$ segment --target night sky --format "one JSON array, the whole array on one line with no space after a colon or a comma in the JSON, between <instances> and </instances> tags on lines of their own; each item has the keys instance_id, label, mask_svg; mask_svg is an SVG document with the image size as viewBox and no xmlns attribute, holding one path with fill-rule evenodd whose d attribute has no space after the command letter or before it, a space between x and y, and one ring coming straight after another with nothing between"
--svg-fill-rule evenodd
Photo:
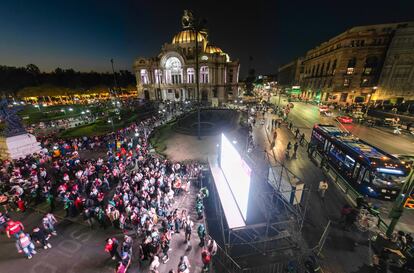
<instances>
[{"instance_id":1,"label":"night sky","mask_svg":"<svg viewBox=\"0 0 414 273\"><path fill-rule=\"evenodd\" d=\"M307 50L353 26L359 25L414 20L414 0L408 0L350 0L346 1L318 0L268 0L235 1L225 0L194 0L190 1L168 0L78 0L58 1L40 0L36 1L10 0L2 0L0 7L0 65L21 66L31 63L38 65L42 71L50 71L57 67L86 71L110 71L110 59L114 57L116 69L132 69L133 59L139 56L156 56L164 42L171 42L172 37L181 29L181 17L184 9L192 9L196 15L207 19L210 42L220 47L232 57L241 60L241 71L244 76L249 66L249 56L254 57L251 65L259 73L269 74L276 72L278 66L288 62L298 56L304 55Z\"/></svg>"}]
</instances>

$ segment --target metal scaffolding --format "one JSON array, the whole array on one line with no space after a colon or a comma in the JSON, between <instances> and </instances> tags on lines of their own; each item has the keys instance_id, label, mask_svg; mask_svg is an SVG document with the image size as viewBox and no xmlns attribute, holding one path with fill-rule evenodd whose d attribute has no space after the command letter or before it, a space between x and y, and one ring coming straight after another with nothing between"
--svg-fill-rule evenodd
<instances>
[{"instance_id":1,"label":"metal scaffolding","mask_svg":"<svg viewBox=\"0 0 414 273\"><path fill-rule=\"evenodd\" d=\"M252 197L256 202L259 212L262 216L263 222L247 225L242 228L232 229L228 229L221 203L218 199L217 190L213 183L209 183L212 187L212 195L215 206L215 212L220 223L221 237L219 241L223 242L223 250L228 258L223 264L234 262L238 263L236 268L241 268L250 265L249 259L255 260L255 257L262 256L273 257L265 262L274 268L280 268L280 266L274 266L281 261L285 261L293 257L301 257L306 248L303 243L301 232L309 199L308 189L304 188L302 193L305 197L301 200L296 200L297 205L293 205L283 197L290 192L283 191L279 184L291 179L296 179L298 178L281 163L269 160L271 155L266 153L267 172L256 172L255 175L259 178L251 191ZM255 160L244 158L252 164L252 166L256 165Z\"/></svg>"}]
</instances>

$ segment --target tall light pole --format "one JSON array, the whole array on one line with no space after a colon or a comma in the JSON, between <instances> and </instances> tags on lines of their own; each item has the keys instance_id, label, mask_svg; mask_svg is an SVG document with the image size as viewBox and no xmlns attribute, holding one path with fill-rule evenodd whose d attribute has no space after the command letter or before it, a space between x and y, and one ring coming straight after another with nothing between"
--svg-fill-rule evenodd
<instances>
[{"instance_id":1,"label":"tall light pole","mask_svg":"<svg viewBox=\"0 0 414 273\"><path fill-rule=\"evenodd\" d=\"M118 87L118 85L115 72L114 69L114 61L111 57L111 64L114 78L114 82L116 90L115 91L115 97L117 97Z\"/></svg>"},{"instance_id":2,"label":"tall light pole","mask_svg":"<svg viewBox=\"0 0 414 273\"><path fill-rule=\"evenodd\" d=\"M371 93L369 94L368 95L368 99L366 107L365 115L366 117L368 116L368 112L370 103L372 96L372 94L376 91L377 87L378 86L374 86L372 89Z\"/></svg>"},{"instance_id":3,"label":"tall light pole","mask_svg":"<svg viewBox=\"0 0 414 273\"><path fill-rule=\"evenodd\" d=\"M195 33L195 47L196 71L196 81L197 101L197 120L198 118L197 127L197 135L199 140L201 140L201 123L200 104L200 100L199 79L199 56L198 39L199 31L201 26L201 22L198 18L194 20L193 21L193 26Z\"/></svg>"},{"instance_id":4,"label":"tall light pole","mask_svg":"<svg viewBox=\"0 0 414 273\"><path fill-rule=\"evenodd\" d=\"M410 196L414 189L414 163L411 167L411 171L406 182L404 183L400 192L398 196L395 201L391 211L390 212L389 216L391 219L391 221L387 229L386 234L389 238L390 238L402 214L404 209L404 205L406 201Z\"/></svg>"}]
</instances>

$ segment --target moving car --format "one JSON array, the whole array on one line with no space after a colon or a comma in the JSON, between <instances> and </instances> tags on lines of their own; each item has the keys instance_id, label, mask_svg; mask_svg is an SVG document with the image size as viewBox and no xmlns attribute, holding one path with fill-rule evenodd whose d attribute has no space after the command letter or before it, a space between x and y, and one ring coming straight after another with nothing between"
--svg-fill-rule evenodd
<instances>
[{"instance_id":1,"label":"moving car","mask_svg":"<svg viewBox=\"0 0 414 273\"><path fill-rule=\"evenodd\" d=\"M353 119L351 117L347 116L338 116L336 119L337 121L341 123L345 123L348 124L353 122Z\"/></svg>"},{"instance_id":2,"label":"moving car","mask_svg":"<svg viewBox=\"0 0 414 273\"><path fill-rule=\"evenodd\" d=\"M323 112L326 116L331 117L333 115L332 111L328 110L328 111Z\"/></svg>"},{"instance_id":3,"label":"moving car","mask_svg":"<svg viewBox=\"0 0 414 273\"><path fill-rule=\"evenodd\" d=\"M364 113L360 111L354 111L352 114L353 118L358 119L363 119L364 115Z\"/></svg>"},{"instance_id":4,"label":"moving car","mask_svg":"<svg viewBox=\"0 0 414 273\"><path fill-rule=\"evenodd\" d=\"M319 105L319 112L321 113L325 112L329 110L329 107L325 105L321 105L320 107Z\"/></svg>"}]
</instances>

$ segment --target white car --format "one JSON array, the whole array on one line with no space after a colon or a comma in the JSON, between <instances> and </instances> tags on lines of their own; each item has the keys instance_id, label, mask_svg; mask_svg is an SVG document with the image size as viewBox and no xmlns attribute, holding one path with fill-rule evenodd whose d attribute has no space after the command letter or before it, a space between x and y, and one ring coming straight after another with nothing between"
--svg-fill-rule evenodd
<instances>
[{"instance_id":1,"label":"white car","mask_svg":"<svg viewBox=\"0 0 414 273\"><path fill-rule=\"evenodd\" d=\"M325 112L329 110L328 106L324 105L321 105L319 108L319 112L321 113Z\"/></svg>"},{"instance_id":2,"label":"white car","mask_svg":"<svg viewBox=\"0 0 414 273\"><path fill-rule=\"evenodd\" d=\"M331 117L333 115L332 111L328 110L322 113L324 114L324 115L328 117Z\"/></svg>"}]
</instances>

